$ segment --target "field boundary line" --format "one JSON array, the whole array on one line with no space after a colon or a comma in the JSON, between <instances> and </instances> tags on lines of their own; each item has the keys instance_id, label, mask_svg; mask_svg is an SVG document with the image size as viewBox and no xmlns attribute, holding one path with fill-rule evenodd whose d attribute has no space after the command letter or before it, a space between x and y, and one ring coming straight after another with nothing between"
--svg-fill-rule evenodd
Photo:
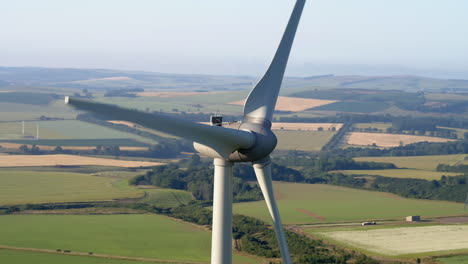
<instances>
[{"instance_id":1,"label":"field boundary line","mask_svg":"<svg viewBox=\"0 0 468 264\"><path fill-rule=\"evenodd\" d=\"M96 253L91 254L82 252L69 252L71 253L58 252L55 250L47 249L33 248L13 247L15 246L0 245L0 249L4 249L18 251L24 251L44 253L63 255L81 256L92 257L121 260L140 261L157 263L178 264L207 264L208 262L183 261L157 259L153 258L133 257L113 255L101 254L94 254Z\"/></svg>"}]
</instances>

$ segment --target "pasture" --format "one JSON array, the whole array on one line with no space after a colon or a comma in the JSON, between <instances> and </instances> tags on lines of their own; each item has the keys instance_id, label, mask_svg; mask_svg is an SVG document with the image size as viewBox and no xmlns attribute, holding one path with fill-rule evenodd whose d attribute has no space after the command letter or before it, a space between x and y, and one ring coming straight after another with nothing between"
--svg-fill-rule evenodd
<instances>
[{"instance_id":1,"label":"pasture","mask_svg":"<svg viewBox=\"0 0 468 264\"><path fill-rule=\"evenodd\" d=\"M415 199L404 198L393 194L381 192L377 192L341 187L331 185L313 184L302 184L275 182L274 185L278 204L284 224L305 224L331 222L358 221L363 221L383 219L394 219L401 220L408 215L420 215L423 217L430 217L467 214L463 209L463 204L451 202ZM235 213L247 215L261 219L267 223L271 222L264 200L254 202L238 203L234 205L234 209Z\"/></svg>"},{"instance_id":2,"label":"pasture","mask_svg":"<svg viewBox=\"0 0 468 264\"><path fill-rule=\"evenodd\" d=\"M0 167L23 167L46 166L71 166L94 165L104 166L127 167L148 167L161 165L164 163L152 162L123 160L115 159L99 158L83 156L62 154L55 154L53 155L2 155L0 161Z\"/></svg>"},{"instance_id":3,"label":"pasture","mask_svg":"<svg viewBox=\"0 0 468 264\"><path fill-rule=\"evenodd\" d=\"M291 123L277 122L273 122L272 125L272 130L294 130L298 131L299 130L303 131L304 130L308 130L317 131L321 127L324 131L328 131L333 129L337 131L341 128L343 124L339 123Z\"/></svg>"},{"instance_id":4,"label":"pasture","mask_svg":"<svg viewBox=\"0 0 468 264\"><path fill-rule=\"evenodd\" d=\"M450 257L440 258L436 259L443 264L468 264L468 255L463 255L465 256L456 256Z\"/></svg>"},{"instance_id":5,"label":"pasture","mask_svg":"<svg viewBox=\"0 0 468 264\"><path fill-rule=\"evenodd\" d=\"M354 158L354 160L359 161L382 162L391 163L395 164L399 168L405 168L423 170L430 170L435 171L438 164L447 164L449 165L464 164L465 160L468 155L464 154L456 154L452 155L443 155L421 156L412 156L390 157L362 157Z\"/></svg>"},{"instance_id":6,"label":"pasture","mask_svg":"<svg viewBox=\"0 0 468 264\"><path fill-rule=\"evenodd\" d=\"M99 257L81 256L72 255L66 254L57 254L51 253L35 252L14 250L0 249L0 260L4 263L25 264L29 264L33 263L38 264L62 264L66 263L69 264L146 264L149 262L127 260L115 259L103 258ZM158 264L156 261L152 263Z\"/></svg>"},{"instance_id":7,"label":"pasture","mask_svg":"<svg viewBox=\"0 0 468 264\"><path fill-rule=\"evenodd\" d=\"M455 141L452 139L441 138L424 136L409 135L397 134L374 133L350 132L346 137L346 143L350 145L367 146L376 144L374 145L381 147L396 147L401 145L405 145L424 141L431 142L444 142Z\"/></svg>"},{"instance_id":8,"label":"pasture","mask_svg":"<svg viewBox=\"0 0 468 264\"><path fill-rule=\"evenodd\" d=\"M372 113L382 111L388 108L390 105L384 102L380 102L348 101L339 101L337 102L320 106L313 109L319 111L332 111L343 112L364 113Z\"/></svg>"},{"instance_id":9,"label":"pasture","mask_svg":"<svg viewBox=\"0 0 468 264\"><path fill-rule=\"evenodd\" d=\"M392 124L390 123L378 122L374 122L376 123L357 123L353 124L354 127L362 129L369 128L375 128L384 131L386 131L386 129L392 127Z\"/></svg>"},{"instance_id":10,"label":"pasture","mask_svg":"<svg viewBox=\"0 0 468 264\"><path fill-rule=\"evenodd\" d=\"M330 104L337 102L332 100L313 99L303 98L279 96L276 105L275 110L297 112ZM245 99L237 101L231 102L228 104L243 106L245 102Z\"/></svg>"},{"instance_id":11,"label":"pasture","mask_svg":"<svg viewBox=\"0 0 468 264\"><path fill-rule=\"evenodd\" d=\"M282 150L291 150L314 151L319 151L333 136L337 132L329 131L286 131L278 130L274 132L277 137L278 141L277 149Z\"/></svg>"},{"instance_id":12,"label":"pasture","mask_svg":"<svg viewBox=\"0 0 468 264\"><path fill-rule=\"evenodd\" d=\"M209 262L211 245L211 233L198 226L159 215L148 214L132 215L8 215L0 216L0 245L29 248L50 249L67 249L73 252L92 252L99 254L133 257L152 258L162 260ZM235 263L258 263L259 259L253 259L243 256L234 255Z\"/></svg>"},{"instance_id":13,"label":"pasture","mask_svg":"<svg viewBox=\"0 0 468 264\"><path fill-rule=\"evenodd\" d=\"M387 169L385 170L346 170L338 171L345 174L352 175L374 175L387 177L400 178L412 178L430 180L440 180L441 176L445 175L446 176L452 176L461 175L461 173L441 172L429 171L425 170L407 169Z\"/></svg>"},{"instance_id":14,"label":"pasture","mask_svg":"<svg viewBox=\"0 0 468 264\"><path fill-rule=\"evenodd\" d=\"M150 139L129 133L119 131L89 123L76 120L62 120L58 121L29 121L25 122L25 136L36 138L36 133L37 125L39 125L39 139L53 139L55 140L62 139L132 139L149 144L154 144L158 143ZM22 125L20 121L18 122L12 122L0 123L0 139L19 139L23 137L22 132Z\"/></svg>"},{"instance_id":15,"label":"pasture","mask_svg":"<svg viewBox=\"0 0 468 264\"><path fill-rule=\"evenodd\" d=\"M382 255L407 255L419 253L423 253L427 255L436 254L460 250L468 251L468 225L434 225L432 226L398 227L394 228L373 228L365 230L317 232L319 235L332 240L352 247Z\"/></svg>"},{"instance_id":16,"label":"pasture","mask_svg":"<svg viewBox=\"0 0 468 264\"><path fill-rule=\"evenodd\" d=\"M187 204L194 199L193 195L190 192L186 191L171 189L167 189L156 188L152 189L145 189L145 196L143 201L159 207L176 207L185 204Z\"/></svg>"},{"instance_id":17,"label":"pasture","mask_svg":"<svg viewBox=\"0 0 468 264\"><path fill-rule=\"evenodd\" d=\"M128 186L127 179L119 179L94 176L80 173L58 172L18 171L0 171L0 205L6 205L29 204L60 202L72 202L101 201L125 198L136 198L143 197L144 191Z\"/></svg>"}]
</instances>

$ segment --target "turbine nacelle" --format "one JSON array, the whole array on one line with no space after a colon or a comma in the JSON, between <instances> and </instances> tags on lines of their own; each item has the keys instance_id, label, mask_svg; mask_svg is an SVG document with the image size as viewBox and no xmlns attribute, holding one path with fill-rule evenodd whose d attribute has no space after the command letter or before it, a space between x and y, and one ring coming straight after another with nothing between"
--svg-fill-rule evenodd
<instances>
[{"instance_id":1,"label":"turbine nacelle","mask_svg":"<svg viewBox=\"0 0 468 264\"><path fill-rule=\"evenodd\" d=\"M271 122L263 119L253 118L246 118L241 122L232 122L224 124L222 127L249 132L251 133L254 139L252 145L247 148L241 148L231 151L221 142L215 146L209 146L198 142L194 142L194 148L203 155L213 158L222 158L231 162L253 162L267 157L275 148L277 144L277 139L275 135L271 130Z\"/></svg>"}]
</instances>

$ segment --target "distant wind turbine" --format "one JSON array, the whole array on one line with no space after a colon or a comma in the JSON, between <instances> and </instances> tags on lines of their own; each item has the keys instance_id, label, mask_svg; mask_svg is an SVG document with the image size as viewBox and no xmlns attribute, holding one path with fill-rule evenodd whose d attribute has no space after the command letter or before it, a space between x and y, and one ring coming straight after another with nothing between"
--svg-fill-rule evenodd
<instances>
[{"instance_id":1,"label":"distant wind turbine","mask_svg":"<svg viewBox=\"0 0 468 264\"><path fill-rule=\"evenodd\" d=\"M193 140L195 149L204 155L214 158L214 185L211 264L232 264L232 189L233 163L240 162L251 162L271 216L278 241L283 263L288 264L292 263L279 213L274 196L271 172L271 162L269 154L273 151L277 143L277 138L271 130L271 122L290 52L305 2L305 0L297 0L284 34L271 64L265 74L249 94L245 103L243 120L222 126L211 126L165 116L127 109L86 100L66 97L65 102L79 109L92 112L111 119L130 121L139 125L180 137Z\"/></svg>"}]
</instances>

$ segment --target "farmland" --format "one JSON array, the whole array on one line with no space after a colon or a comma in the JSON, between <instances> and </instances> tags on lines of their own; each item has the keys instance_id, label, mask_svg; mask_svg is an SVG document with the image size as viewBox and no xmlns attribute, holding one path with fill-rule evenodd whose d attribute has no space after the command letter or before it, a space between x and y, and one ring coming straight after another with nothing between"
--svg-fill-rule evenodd
<instances>
[{"instance_id":1,"label":"farmland","mask_svg":"<svg viewBox=\"0 0 468 264\"><path fill-rule=\"evenodd\" d=\"M315 151L319 151L333 136L337 132L327 131L286 131L278 130L274 132L277 137L278 141L277 149L282 150L292 150Z\"/></svg>"},{"instance_id":2,"label":"farmland","mask_svg":"<svg viewBox=\"0 0 468 264\"><path fill-rule=\"evenodd\" d=\"M384 255L407 255L417 253L431 254L429 252L436 252L440 255L444 251L452 251L461 250L468 251L468 225L435 225L433 226L403 227L391 228L373 228L368 230L352 231L341 231L319 232L318 234L330 239L343 243L362 250Z\"/></svg>"},{"instance_id":3,"label":"farmland","mask_svg":"<svg viewBox=\"0 0 468 264\"><path fill-rule=\"evenodd\" d=\"M468 264L468 256L466 255L464 256L457 256L442 258L437 259L443 264Z\"/></svg>"},{"instance_id":4,"label":"farmland","mask_svg":"<svg viewBox=\"0 0 468 264\"><path fill-rule=\"evenodd\" d=\"M62 120L60 121L43 121L25 122L25 135L31 137L35 137L37 125L39 125L39 132L40 139L52 139L56 140L61 139L132 139L150 144L156 144L155 141L132 134L119 131L97 125L75 120ZM7 122L5 123L0 123L0 139L20 139L22 136L22 126L21 122Z\"/></svg>"},{"instance_id":5,"label":"farmland","mask_svg":"<svg viewBox=\"0 0 468 264\"><path fill-rule=\"evenodd\" d=\"M388 169L384 170L348 170L338 171L345 174L356 175L375 175L387 177L402 178L413 178L429 180L440 180L442 175L449 176L453 176L460 175L460 173L441 172L429 171L425 170L407 169Z\"/></svg>"},{"instance_id":6,"label":"farmland","mask_svg":"<svg viewBox=\"0 0 468 264\"><path fill-rule=\"evenodd\" d=\"M382 111L389 107L388 103L382 102L368 102L348 101L342 101L329 104L316 107L312 110L321 111L336 111L343 112L364 113L372 113Z\"/></svg>"},{"instance_id":7,"label":"farmland","mask_svg":"<svg viewBox=\"0 0 468 264\"><path fill-rule=\"evenodd\" d=\"M275 109L281 111L288 111L297 112L330 104L337 102L333 100L310 99L291 97L279 96ZM243 106L245 101L244 99L239 101L232 102L228 104L230 104Z\"/></svg>"},{"instance_id":8,"label":"farmland","mask_svg":"<svg viewBox=\"0 0 468 264\"><path fill-rule=\"evenodd\" d=\"M4 245L18 247L48 249L67 249L73 252L92 252L98 254L104 254L121 256L151 258L163 260L208 262L210 257L210 233L200 227L190 224L174 220L164 216L147 214L143 215L14 215L0 216L0 245ZM258 261L245 257L235 256L236 263L258 263Z\"/></svg>"},{"instance_id":9,"label":"farmland","mask_svg":"<svg viewBox=\"0 0 468 264\"><path fill-rule=\"evenodd\" d=\"M444 155L422 156L398 157L365 157L353 158L357 161L385 162L395 164L399 168L406 168L424 170L431 170L435 171L438 164L449 164L447 165L464 164L465 162L466 154L457 154L453 155Z\"/></svg>"},{"instance_id":10,"label":"farmland","mask_svg":"<svg viewBox=\"0 0 468 264\"><path fill-rule=\"evenodd\" d=\"M144 191L128 186L127 181L128 180L94 176L88 174L61 172L14 171L0 171L0 205L8 205L59 202L101 201L123 198L132 198L143 197Z\"/></svg>"},{"instance_id":11,"label":"farmland","mask_svg":"<svg viewBox=\"0 0 468 264\"><path fill-rule=\"evenodd\" d=\"M145 192L146 193L143 201L150 204L161 207L176 207L180 205L187 204L194 199L193 195L189 192L180 190L168 189L162 189L156 188L158 189L146 189Z\"/></svg>"},{"instance_id":12,"label":"farmland","mask_svg":"<svg viewBox=\"0 0 468 264\"><path fill-rule=\"evenodd\" d=\"M33 263L38 264L61 264L65 263L70 264L144 264L149 262L115 259L103 258L84 256L66 255L60 254L56 254L37 252L33 252L13 250L0 249L0 258L4 263L27 264ZM158 264L157 261L153 263Z\"/></svg>"},{"instance_id":13,"label":"farmland","mask_svg":"<svg viewBox=\"0 0 468 264\"><path fill-rule=\"evenodd\" d=\"M0 160L0 167L12 167L45 166L69 166L92 165L108 166L127 167L144 167L157 166L163 163L137 161L133 161L110 159L89 157L83 156L60 154L55 155L2 155L2 158Z\"/></svg>"},{"instance_id":14,"label":"farmland","mask_svg":"<svg viewBox=\"0 0 468 264\"><path fill-rule=\"evenodd\" d=\"M334 129L337 131L341 128L343 124L337 123L291 123L276 122L272 123L272 130L311 130L315 131L321 128L325 131L331 130Z\"/></svg>"},{"instance_id":15,"label":"farmland","mask_svg":"<svg viewBox=\"0 0 468 264\"><path fill-rule=\"evenodd\" d=\"M346 139L346 143L350 145L356 145L365 146L374 145L381 147L396 147L402 145L412 144L413 143L426 141L429 142L447 142L455 140L442 138L424 136L408 135L397 134L375 133L352 132L347 135Z\"/></svg>"},{"instance_id":16,"label":"farmland","mask_svg":"<svg viewBox=\"0 0 468 264\"><path fill-rule=\"evenodd\" d=\"M302 224L326 222L349 221L359 221L377 219L402 219L407 215L420 215L424 217L430 217L450 215L460 215L465 213L463 210L463 204L451 202L411 199L404 198L393 194L353 189L329 185L313 184L299 184L275 182L274 186L275 188L277 200L284 224ZM264 201L257 202L251 202L235 204L234 209L236 213L243 214L259 218L267 222L271 222Z\"/></svg>"}]
</instances>

